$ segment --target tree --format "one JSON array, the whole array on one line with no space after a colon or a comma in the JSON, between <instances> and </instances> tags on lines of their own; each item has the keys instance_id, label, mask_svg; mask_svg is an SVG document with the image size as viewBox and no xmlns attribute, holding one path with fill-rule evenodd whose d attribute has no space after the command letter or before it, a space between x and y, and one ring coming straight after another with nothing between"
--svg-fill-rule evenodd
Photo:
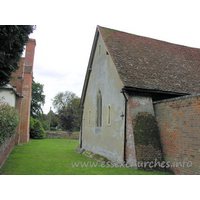
<instances>
[{"instance_id":1,"label":"tree","mask_svg":"<svg viewBox=\"0 0 200 200\"><path fill-rule=\"evenodd\" d=\"M43 127L45 131L48 130L49 130L49 120L47 119L47 115L43 113L44 114L40 114L39 118L37 118L42 124Z\"/></svg>"},{"instance_id":2,"label":"tree","mask_svg":"<svg viewBox=\"0 0 200 200\"><path fill-rule=\"evenodd\" d=\"M77 114L77 110L76 112L75 107L71 106L73 107L68 107L67 109L63 110L61 109L59 112L60 120L60 124L63 130L69 131L69 143L70 141L70 137L73 131L73 129L77 127L77 126L76 122L79 116Z\"/></svg>"},{"instance_id":3,"label":"tree","mask_svg":"<svg viewBox=\"0 0 200 200\"><path fill-rule=\"evenodd\" d=\"M18 66L19 60L20 62L21 57L24 47L28 41L28 37L30 33L32 33L35 28L35 26L29 25L10 25L8 26L4 25L0 25L0 86L2 86L6 84L10 81L11 74L16 71L19 67Z\"/></svg>"},{"instance_id":4,"label":"tree","mask_svg":"<svg viewBox=\"0 0 200 200\"><path fill-rule=\"evenodd\" d=\"M77 97L76 94L72 92L67 91L65 92L60 92L56 95L52 101L52 103L58 114L59 110L67 109L65 108L70 107L71 107L74 103L76 99L79 99L78 95Z\"/></svg>"},{"instance_id":5,"label":"tree","mask_svg":"<svg viewBox=\"0 0 200 200\"><path fill-rule=\"evenodd\" d=\"M57 115L51 110L50 110L46 117L46 118L48 121L51 115L50 127L54 127L58 126L59 122L59 119Z\"/></svg>"},{"instance_id":6,"label":"tree","mask_svg":"<svg viewBox=\"0 0 200 200\"><path fill-rule=\"evenodd\" d=\"M63 129L67 129L65 127L63 118L66 118L68 114L68 112L71 113L73 113L73 117L75 121L72 123L74 127L75 128L80 127L81 121L81 111L79 107L80 99L76 94L72 92L67 91L65 92L61 92L56 95L52 101L52 103L54 107L55 108L59 118L62 124ZM65 122L66 124L67 127L67 122ZM69 115L68 118L70 117ZM76 116L78 117L75 117Z\"/></svg>"},{"instance_id":7,"label":"tree","mask_svg":"<svg viewBox=\"0 0 200 200\"><path fill-rule=\"evenodd\" d=\"M38 83L36 83L33 78L32 85L32 92L31 109L31 116L36 119L37 118L39 118L42 113L43 115L43 112L41 106L44 105L45 101L45 95L43 93L43 89L44 85L37 82Z\"/></svg>"}]
</instances>

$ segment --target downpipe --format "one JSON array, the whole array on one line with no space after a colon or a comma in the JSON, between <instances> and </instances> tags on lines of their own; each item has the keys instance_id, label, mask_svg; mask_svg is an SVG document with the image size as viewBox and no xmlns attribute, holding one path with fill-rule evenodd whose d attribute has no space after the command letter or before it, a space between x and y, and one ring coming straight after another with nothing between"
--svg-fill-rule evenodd
<instances>
[{"instance_id":1,"label":"downpipe","mask_svg":"<svg viewBox=\"0 0 200 200\"><path fill-rule=\"evenodd\" d=\"M126 136L126 130L127 116L127 104L128 100L125 94L125 92L123 88L122 88L120 92L121 93L122 93L125 99L125 111L124 118L125 116L124 121L124 164L126 164L126 148L127 144L126 146L127 141Z\"/></svg>"}]
</instances>

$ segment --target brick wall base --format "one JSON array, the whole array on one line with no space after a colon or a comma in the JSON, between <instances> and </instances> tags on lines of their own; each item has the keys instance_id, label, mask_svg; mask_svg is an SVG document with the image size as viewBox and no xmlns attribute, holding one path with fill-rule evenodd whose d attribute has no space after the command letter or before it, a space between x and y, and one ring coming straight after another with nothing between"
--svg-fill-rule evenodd
<instances>
[{"instance_id":1,"label":"brick wall base","mask_svg":"<svg viewBox=\"0 0 200 200\"><path fill-rule=\"evenodd\" d=\"M150 170L154 170L165 171L165 163L163 162L163 158L162 153L160 149L155 149L152 145L148 144L150 145L136 145L136 149L137 161L137 169Z\"/></svg>"},{"instance_id":2,"label":"brick wall base","mask_svg":"<svg viewBox=\"0 0 200 200\"><path fill-rule=\"evenodd\" d=\"M1 168L8 156L12 150L15 144L16 135L14 133L13 136L11 138L7 138L3 144L1 145L0 150L0 168Z\"/></svg>"}]
</instances>

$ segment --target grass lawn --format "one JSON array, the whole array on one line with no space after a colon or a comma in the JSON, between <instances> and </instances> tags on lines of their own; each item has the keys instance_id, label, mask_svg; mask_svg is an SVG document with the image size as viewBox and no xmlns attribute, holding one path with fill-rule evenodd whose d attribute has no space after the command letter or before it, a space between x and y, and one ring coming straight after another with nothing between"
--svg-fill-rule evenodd
<instances>
[{"instance_id":1,"label":"grass lawn","mask_svg":"<svg viewBox=\"0 0 200 200\"><path fill-rule=\"evenodd\" d=\"M152 172L141 171L130 168L123 168L117 167L110 168L104 167L99 167L100 163L96 167L90 167L90 165L87 167L72 167L71 162L83 162L87 163L89 161L97 163L95 161L80 154L74 153L74 149L78 146L78 140L71 140L70 144L68 139L44 139L42 140L32 140L28 143L24 143L20 146L15 146L11 153L0 170L0 175L166 175L171 173L159 172L154 171Z\"/></svg>"}]
</instances>

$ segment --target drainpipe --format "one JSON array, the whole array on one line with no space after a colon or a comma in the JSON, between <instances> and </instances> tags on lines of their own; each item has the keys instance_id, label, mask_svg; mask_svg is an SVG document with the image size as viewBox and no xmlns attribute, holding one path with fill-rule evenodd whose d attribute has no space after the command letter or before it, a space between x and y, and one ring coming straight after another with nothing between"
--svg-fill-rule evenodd
<instances>
[{"instance_id":1,"label":"drainpipe","mask_svg":"<svg viewBox=\"0 0 200 200\"><path fill-rule=\"evenodd\" d=\"M120 92L124 95L125 101L125 112L124 116L125 114L124 118L125 116L124 127L124 164L126 164L126 145L127 141L126 136L126 129L127 115L127 106L128 98L127 100L123 87L122 90Z\"/></svg>"}]
</instances>

